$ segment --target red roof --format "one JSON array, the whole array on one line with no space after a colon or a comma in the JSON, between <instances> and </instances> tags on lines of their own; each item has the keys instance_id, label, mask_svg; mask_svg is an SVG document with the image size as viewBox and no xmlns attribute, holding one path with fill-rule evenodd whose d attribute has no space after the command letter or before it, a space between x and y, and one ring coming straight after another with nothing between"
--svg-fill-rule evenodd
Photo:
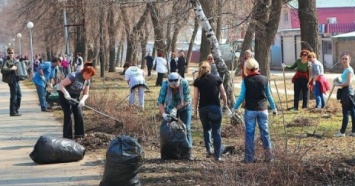
<instances>
[{"instance_id":1,"label":"red roof","mask_svg":"<svg viewBox=\"0 0 355 186\"><path fill-rule=\"evenodd\" d=\"M355 23L334 23L332 24L326 24L326 32L329 33L345 33L355 31Z\"/></svg>"}]
</instances>

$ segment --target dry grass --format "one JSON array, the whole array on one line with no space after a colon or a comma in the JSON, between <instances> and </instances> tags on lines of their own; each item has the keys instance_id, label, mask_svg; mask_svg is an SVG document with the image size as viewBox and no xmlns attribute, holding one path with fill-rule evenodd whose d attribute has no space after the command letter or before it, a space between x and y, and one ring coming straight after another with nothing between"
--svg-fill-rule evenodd
<instances>
[{"instance_id":1,"label":"dry grass","mask_svg":"<svg viewBox=\"0 0 355 186\"><path fill-rule=\"evenodd\" d=\"M289 95L287 103L282 91L283 83L282 78L276 82L279 87L279 96L274 90L273 95L279 109L279 116L271 117L269 121L271 138L273 143L275 158L275 163L266 163L262 161L264 159L262 145L258 136L258 129L255 136L256 152L256 157L259 161L253 164L244 164L240 162L244 155L244 126L232 126L228 118L223 118L222 129L223 144L236 146L237 154L224 156L224 162L218 162L205 158L205 151L201 124L199 120L192 120L193 144L193 151L196 161L165 161L160 159L159 129L161 121L156 103L157 98L160 87L154 87L155 77L149 79L150 91L146 93L145 106L145 112L141 112L135 107L128 106L128 85L115 73L107 73L106 79L95 77L87 104L100 111L120 120L124 123L123 127L117 125L115 121L89 110L84 110L87 135L80 143L104 157L104 152L110 139L117 135L129 135L138 139L145 151L145 161L139 175L143 185L351 185L355 181L353 156L355 139L350 137L340 138L332 138L332 134L339 129L342 117L340 104L335 100L331 100L328 107L319 113L307 108L296 112L290 112L285 108L293 106L293 95ZM322 139L306 137L305 133L314 131L318 124L316 133L323 135ZM310 100L310 107L314 107L314 100ZM240 94L237 87L235 93ZM240 78L234 78L237 83ZM331 117L321 117L325 114ZM60 113L55 115L60 118Z\"/></svg>"}]
</instances>

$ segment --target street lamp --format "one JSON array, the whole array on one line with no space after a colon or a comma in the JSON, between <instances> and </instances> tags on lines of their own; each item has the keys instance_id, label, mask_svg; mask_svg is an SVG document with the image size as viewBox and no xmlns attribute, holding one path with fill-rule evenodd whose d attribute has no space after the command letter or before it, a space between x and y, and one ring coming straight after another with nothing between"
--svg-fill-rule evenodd
<instances>
[{"instance_id":1,"label":"street lamp","mask_svg":"<svg viewBox=\"0 0 355 186\"><path fill-rule=\"evenodd\" d=\"M19 41L19 53L22 58L21 42L22 33L21 35L21 33L17 33L17 37Z\"/></svg>"},{"instance_id":2,"label":"street lamp","mask_svg":"<svg viewBox=\"0 0 355 186\"><path fill-rule=\"evenodd\" d=\"M58 0L59 2L64 4L63 13L63 17L64 31L65 45L66 43L65 48L65 53L67 57L67 59L66 59L69 64L68 73L71 73L71 65L69 59L70 54L69 43L69 36L67 22L66 12L66 8L65 4L67 3L67 0Z\"/></svg>"},{"instance_id":3,"label":"street lamp","mask_svg":"<svg viewBox=\"0 0 355 186\"><path fill-rule=\"evenodd\" d=\"M34 68L33 64L34 64L33 60L34 54L33 56L33 51L32 36L32 28L34 27L34 23L32 22L28 22L27 24L27 28L29 28L30 34L30 42L31 58L31 72L33 75L33 68Z\"/></svg>"},{"instance_id":4,"label":"street lamp","mask_svg":"<svg viewBox=\"0 0 355 186\"><path fill-rule=\"evenodd\" d=\"M3 46L5 47L4 57L8 56L7 55L7 51L8 47L7 45Z\"/></svg>"},{"instance_id":5,"label":"street lamp","mask_svg":"<svg viewBox=\"0 0 355 186\"><path fill-rule=\"evenodd\" d=\"M12 37L11 42L13 46L14 49L15 47L15 43L16 39L14 37L13 39Z\"/></svg>"}]
</instances>

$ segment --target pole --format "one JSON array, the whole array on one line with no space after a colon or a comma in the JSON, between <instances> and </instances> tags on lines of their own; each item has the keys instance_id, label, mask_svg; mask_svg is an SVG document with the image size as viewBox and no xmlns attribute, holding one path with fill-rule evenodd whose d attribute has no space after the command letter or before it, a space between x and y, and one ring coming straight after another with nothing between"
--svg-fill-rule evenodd
<instances>
[{"instance_id":1,"label":"pole","mask_svg":"<svg viewBox=\"0 0 355 186\"><path fill-rule=\"evenodd\" d=\"M21 44L21 38L19 36L18 40L19 38L19 52L21 57L22 57Z\"/></svg>"},{"instance_id":2,"label":"pole","mask_svg":"<svg viewBox=\"0 0 355 186\"><path fill-rule=\"evenodd\" d=\"M328 103L334 90L335 86L334 84L331 90L327 99L324 107L327 106Z\"/></svg>"},{"instance_id":3,"label":"pole","mask_svg":"<svg viewBox=\"0 0 355 186\"><path fill-rule=\"evenodd\" d=\"M33 57L34 59L33 50L32 35L32 30L30 27L29 31L30 29L30 43L31 57L31 73L33 76L34 64Z\"/></svg>"},{"instance_id":4,"label":"pole","mask_svg":"<svg viewBox=\"0 0 355 186\"><path fill-rule=\"evenodd\" d=\"M286 102L286 108L288 108L288 104L287 91L286 83L285 76L285 72L284 68L282 68L283 70L283 74L284 86L285 90Z\"/></svg>"},{"instance_id":5,"label":"pole","mask_svg":"<svg viewBox=\"0 0 355 186\"><path fill-rule=\"evenodd\" d=\"M66 46L65 47L65 54L66 54L68 63L70 62L69 59L70 52L69 45L69 36L67 24L66 9L64 5L63 13L64 27L64 34ZM69 64L68 72L70 75L71 71L71 64Z\"/></svg>"}]
</instances>

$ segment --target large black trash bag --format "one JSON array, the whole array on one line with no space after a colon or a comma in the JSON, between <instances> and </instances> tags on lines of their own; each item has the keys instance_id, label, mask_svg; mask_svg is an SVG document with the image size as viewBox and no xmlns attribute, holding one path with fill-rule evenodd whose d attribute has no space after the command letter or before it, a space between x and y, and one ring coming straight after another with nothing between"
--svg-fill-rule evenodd
<instances>
[{"instance_id":1,"label":"large black trash bag","mask_svg":"<svg viewBox=\"0 0 355 186\"><path fill-rule=\"evenodd\" d=\"M62 163L78 161L82 159L84 159L83 158L85 154L85 148L81 145L72 140L63 138L58 138L46 136L41 136L37 141L34 147L34 149L29 155L32 160L37 163L41 164L58 163Z\"/></svg>"},{"instance_id":2,"label":"large black trash bag","mask_svg":"<svg viewBox=\"0 0 355 186\"><path fill-rule=\"evenodd\" d=\"M110 142L108 149L106 153L106 159L104 173L103 178L99 186L139 186L140 182L138 177L138 173L143 163L144 152L142 148L139 143L135 139L128 136L120 136Z\"/></svg>"},{"instance_id":3,"label":"large black trash bag","mask_svg":"<svg viewBox=\"0 0 355 186\"><path fill-rule=\"evenodd\" d=\"M187 132L186 125L179 119L175 118L171 118L171 120L167 122L163 122L160 128L160 134L161 154L161 158L164 159L189 159L191 155L191 149L188 142L187 137Z\"/></svg>"}]
</instances>

